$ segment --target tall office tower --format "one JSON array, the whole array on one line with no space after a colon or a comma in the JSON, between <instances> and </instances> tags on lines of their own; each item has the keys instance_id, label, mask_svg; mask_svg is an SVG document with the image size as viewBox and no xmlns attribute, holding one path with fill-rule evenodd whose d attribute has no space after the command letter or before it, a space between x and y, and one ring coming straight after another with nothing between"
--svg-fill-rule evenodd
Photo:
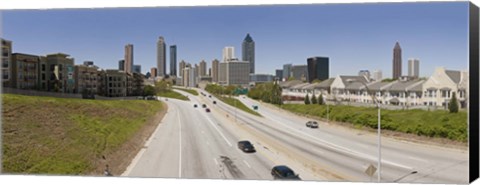
<instances>
[{"instance_id":1,"label":"tall office tower","mask_svg":"<svg viewBox=\"0 0 480 185\"><path fill-rule=\"evenodd\" d=\"M151 71L150 74L151 72L151 77L154 78L157 76L157 70L154 66L152 69L151 67Z\"/></svg>"},{"instance_id":2,"label":"tall office tower","mask_svg":"<svg viewBox=\"0 0 480 185\"><path fill-rule=\"evenodd\" d=\"M247 32L247 35L244 40L242 44L242 60L244 61L248 61L250 64L250 73L255 73L255 43L249 34Z\"/></svg>"},{"instance_id":3,"label":"tall office tower","mask_svg":"<svg viewBox=\"0 0 480 185\"><path fill-rule=\"evenodd\" d=\"M416 78L420 77L419 76L419 59L413 58L412 58L408 60L408 76Z\"/></svg>"},{"instance_id":4,"label":"tall office tower","mask_svg":"<svg viewBox=\"0 0 480 185\"><path fill-rule=\"evenodd\" d=\"M133 72L136 73L141 73L141 65L134 65L133 68Z\"/></svg>"},{"instance_id":5,"label":"tall office tower","mask_svg":"<svg viewBox=\"0 0 480 185\"><path fill-rule=\"evenodd\" d=\"M215 58L212 62L212 68L211 66L212 72L212 81L216 83L218 83L219 71L219 61L216 59Z\"/></svg>"},{"instance_id":6,"label":"tall office tower","mask_svg":"<svg viewBox=\"0 0 480 185\"><path fill-rule=\"evenodd\" d=\"M118 63L118 70L123 71L125 71L125 60L119 60Z\"/></svg>"},{"instance_id":7,"label":"tall office tower","mask_svg":"<svg viewBox=\"0 0 480 185\"><path fill-rule=\"evenodd\" d=\"M283 75L283 70L281 69L276 69L275 72L276 76L275 74L275 80L282 81Z\"/></svg>"},{"instance_id":8,"label":"tall office tower","mask_svg":"<svg viewBox=\"0 0 480 185\"><path fill-rule=\"evenodd\" d=\"M369 82L371 77L369 70L360 70L358 74L358 76L364 76Z\"/></svg>"},{"instance_id":9,"label":"tall office tower","mask_svg":"<svg viewBox=\"0 0 480 185\"><path fill-rule=\"evenodd\" d=\"M223 51L223 62L229 61L235 58L234 53L234 47L228 46L224 48Z\"/></svg>"},{"instance_id":10,"label":"tall office tower","mask_svg":"<svg viewBox=\"0 0 480 185\"><path fill-rule=\"evenodd\" d=\"M199 76L206 76L206 63L203 59L200 63L199 74Z\"/></svg>"},{"instance_id":11,"label":"tall office tower","mask_svg":"<svg viewBox=\"0 0 480 185\"><path fill-rule=\"evenodd\" d=\"M392 78L394 79L398 79L401 75L402 77L402 65L401 50L400 46L398 42L397 41L393 50L393 74Z\"/></svg>"},{"instance_id":12,"label":"tall office tower","mask_svg":"<svg viewBox=\"0 0 480 185\"><path fill-rule=\"evenodd\" d=\"M208 76L212 77L211 76L212 74L211 75L212 69L210 67L208 70Z\"/></svg>"},{"instance_id":13,"label":"tall office tower","mask_svg":"<svg viewBox=\"0 0 480 185\"><path fill-rule=\"evenodd\" d=\"M177 62L177 46L175 45L171 45L170 48L170 75L173 76L177 76L177 66L176 68Z\"/></svg>"},{"instance_id":14,"label":"tall office tower","mask_svg":"<svg viewBox=\"0 0 480 185\"><path fill-rule=\"evenodd\" d=\"M307 81L309 79L308 70L308 66L306 65L293 65L291 68L292 77L296 80Z\"/></svg>"},{"instance_id":15,"label":"tall office tower","mask_svg":"<svg viewBox=\"0 0 480 185\"><path fill-rule=\"evenodd\" d=\"M316 79L321 80L325 80L329 78L329 58L327 57L312 57L307 59L308 73L308 82L310 83L314 80Z\"/></svg>"},{"instance_id":16,"label":"tall office tower","mask_svg":"<svg viewBox=\"0 0 480 185\"><path fill-rule=\"evenodd\" d=\"M226 79L227 85L241 85L245 86L249 84L250 78L250 72L249 74L250 63L247 61L243 61L233 60L229 62L227 62L226 71Z\"/></svg>"},{"instance_id":17,"label":"tall office tower","mask_svg":"<svg viewBox=\"0 0 480 185\"><path fill-rule=\"evenodd\" d=\"M157 75L163 77L166 75L166 44L164 38L161 36L160 36L157 42Z\"/></svg>"},{"instance_id":18,"label":"tall office tower","mask_svg":"<svg viewBox=\"0 0 480 185\"><path fill-rule=\"evenodd\" d=\"M292 76L291 72L292 64L286 64L284 65L283 66L283 76L284 80L288 80L288 78Z\"/></svg>"},{"instance_id":19,"label":"tall office tower","mask_svg":"<svg viewBox=\"0 0 480 185\"><path fill-rule=\"evenodd\" d=\"M186 66L186 64L184 60L182 60L179 64L179 76L182 77L183 77L183 70Z\"/></svg>"},{"instance_id":20,"label":"tall office tower","mask_svg":"<svg viewBox=\"0 0 480 185\"><path fill-rule=\"evenodd\" d=\"M131 44L127 44L125 47L125 56L124 71L128 73L132 73L133 69L133 45Z\"/></svg>"},{"instance_id":21,"label":"tall office tower","mask_svg":"<svg viewBox=\"0 0 480 185\"><path fill-rule=\"evenodd\" d=\"M374 81L381 81L383 79L382 72L381 70L375 70L373 73L373 77Z\"/></svg>"}]
</instances>

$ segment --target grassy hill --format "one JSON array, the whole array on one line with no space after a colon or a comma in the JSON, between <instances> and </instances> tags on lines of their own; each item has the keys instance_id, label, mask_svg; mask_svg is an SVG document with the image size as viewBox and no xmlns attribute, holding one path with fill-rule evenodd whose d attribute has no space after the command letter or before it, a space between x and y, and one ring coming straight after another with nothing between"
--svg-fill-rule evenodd
<instances>
[{"instance_id":1,"label":"grassy hill","mask_svg":"<svg viewBox=\"0 0 480 185\"><path fill-rule=\"evenodd\" d=\"M112 156L136 135L138 131L145 127L158 112L166 109L162 103L158 101L134 100L91 100L58 98L2 94L2 165L3 173L53 174L87 175L100 168L99 166L104 165L105 157Z\"/></svg>"}]
</instances>

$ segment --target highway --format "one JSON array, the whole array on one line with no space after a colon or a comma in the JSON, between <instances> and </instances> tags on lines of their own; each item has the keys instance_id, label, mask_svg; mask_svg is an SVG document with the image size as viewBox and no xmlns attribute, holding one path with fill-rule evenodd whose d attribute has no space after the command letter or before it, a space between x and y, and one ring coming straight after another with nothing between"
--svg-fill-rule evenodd
<instances>
[{"instance_id":1,"label":"highway","mask_svg":"<svg viewBox=\"0 0 480 185\"><path fill-rule=\"evenodd\" d=\"M253 105L259 106L258 111L262 115L278 128L298 134L299 138L303 138L316 143L315 147L319 150L316 154L318 156L317 160L335 170L340 174L350 178L354 181L370 181L370 179L364 172L369 163L377 167L378 155L377 134L351 129L331 125L322 121L316 120L319 124L319 129L311 129L306 127L305 124L310 119L293 114L270 105L253 100L247 97L243 97L237 98L249 107ZM386 137L382 137L382 172L381 174L382 182L403 182L426 183L468 183L468 151L464 150L447 148L403 141L398 140ZM373 181L377 180L376 173Z\"/></svg>"},{"instance_id":2,"label":"highway","mask_svg":"<svg viewBox=\"0 0 480 185\"><path fill-rule=\"evenodd\" d=\"M145 145L132 162L122 176L137 177L189 178L202 179L273 179L270 172L276 161L268 158L268 150L263 148L261 144L253 142L248 135L234 128L235 124L232 119L228 119L225 115L220 115L220 113L209 106L212 112L208 113L201 106L204 101L191 95L189 97L193 101L185 101L173 99L168 99L166 102L168 106L168 111L164 118ZM237 148L237 142L241 140L250 140L258 151L254 153L245 153ZM199 106L196 108L192 107L195 103Z\"/></svg>"},{"instance_id":3,"label":"highway","mask_svg":"<svg viewBox=\"0 0 480 185\"><path fill-rule=\"evenodd\" d=\"M177 91L189 97L192 101L184 101L172 99L162 100L168 104L168 112L152 136L122 176L143 177L230 179L259 179L271 180L270 170L274 165L285 164L299 173L302 180L333 181L377 182L377 173L370 177L364 172L370 164L377 166L377 139L376 134L343 128L319 121L319 129L312 129L305 127L305 122L309 119L292 114L269 105L262 104L246 97L238 99L248 106L259 105L259 113L264 117L258 117L234 108L212 97L199 95L195 96L181 91ZM448 183L467 183L468 177L468 151L464 151L406 142L382 137L382 182ZM255 145L257 153L244 153L237 148L236 143L241 140L249 140ZM200 106L205 103L212 111L208 113ZM194 108L192 104L198 104L198 108ZM218 104L213 104L214 99Z\"/></svg>"}]
</instances>

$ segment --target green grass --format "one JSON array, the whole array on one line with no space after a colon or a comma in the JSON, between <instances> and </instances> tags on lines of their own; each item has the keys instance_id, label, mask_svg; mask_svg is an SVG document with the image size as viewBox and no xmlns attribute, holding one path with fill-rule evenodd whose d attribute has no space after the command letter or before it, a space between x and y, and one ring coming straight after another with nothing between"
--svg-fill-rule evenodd
<instances>
[{"instance_id":1,"label":"green grass","mask_svg":"<svg viewBox=\"0 0 480 185\"><path fill-rule=\"evenodd\" d=\"M160 96L169 98L173 98L182 100L189 101L189 98L179 93L172 90L167 90L169 91L157 93L157 96Z\"/></svg>"},{"instance_id":2,"label":"green grass","mask_svg":"<svg viewBox=\"0 0 480 185\"><path fill-rule=\"evenodd\" d=\"M197 91L192 89L177 88L172 88L175 89L187 92L196 96L198 96L199 95Z\"/></svg>"},{"instance_id":3,"label":"green grass","mask_svg":"<svg viewBox=\"0 0 480 185\"><path fill-rule=\"evenodd\" d=\"M257 112L249 108L244 104L240 101L234 98L228 97L216 96L218 99L230 105L246 112L254 115L262 117L261 116L258 112Z\"/></svg>"},{"instance_id":4,"label":"green grass","mask_svg":"<svg viewBox=\"0 0 480 185\"><path fill-rule=\"evenodd\" d=\"M382 129L414 134L423 136L443 138L464 142L467 142L467 111L461 111L457 113L451 113L441 110L434 111L416 110L389 110L381 109L381 125ZM339 105L330 106L329 116L331 120L341 122L350 123L357 127L367 127L376 129L377 127L378 113L376 108L359 107ZM282 108L293 112L317 117L326 118L327 116L327 105L321 105L287 104L281 106Z\"/></svg>"},{"instance_id":5,"label":"green grass","mask_svg":"<svg viewBox=\"0 0 480 185\"><path fill-rule=\"evenodd\" d=\"M124 143L130 139L146 122L150 118L163 108L162 102L156 101L134 100L92 100L72 99L2 94L2 107L3 111L2 130L2 142L3 150L2 163L3 173L55 174L82 175L87 174L96 168L95 161L99 161L102 155L106 155L115 151Z\"/></svg>"}]
</instances>

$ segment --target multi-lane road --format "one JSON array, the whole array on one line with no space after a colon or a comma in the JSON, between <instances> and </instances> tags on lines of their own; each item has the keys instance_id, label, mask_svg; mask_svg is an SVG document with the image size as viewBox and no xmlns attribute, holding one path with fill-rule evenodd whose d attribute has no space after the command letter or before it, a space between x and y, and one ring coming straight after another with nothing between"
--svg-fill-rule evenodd
<instances>
[{"instance_id":1,"label":"multi-lane road","mask_svg":"<svg viewBox=\"0 0 480 185\"><path fill-rule=\"evenodd\" d=\"M357 181L364 182L377 181L378 170L371 178L364 172L369 165L377 166L378 154L377 136L371 133L340 127L319 121L319 129L306 128L305 124L309 119L301 117L269 105L261 103L243 96L237 98L248 106L257 105L260 117L238 110L212 97L204 96L195 96L181 91L177 91L189 96L191 102L172 99L164 100L168 106L168 112L144 147L132 162L123 175L135 177L159 177L213 179L271 179L270 170L274 165L287 165L300 175L302 180L337 181ZM382 155L381 182L447 183L468 183L468 151L408 142L382 137ZM236 148L239 140L250 140L257 149L257 153L245 153ZM207 113L201 104L206 104L212 111ZM218 104L212 104L214 99ZM194 108L195 103L198 107Z\"/></svg>"}]
</instances>

